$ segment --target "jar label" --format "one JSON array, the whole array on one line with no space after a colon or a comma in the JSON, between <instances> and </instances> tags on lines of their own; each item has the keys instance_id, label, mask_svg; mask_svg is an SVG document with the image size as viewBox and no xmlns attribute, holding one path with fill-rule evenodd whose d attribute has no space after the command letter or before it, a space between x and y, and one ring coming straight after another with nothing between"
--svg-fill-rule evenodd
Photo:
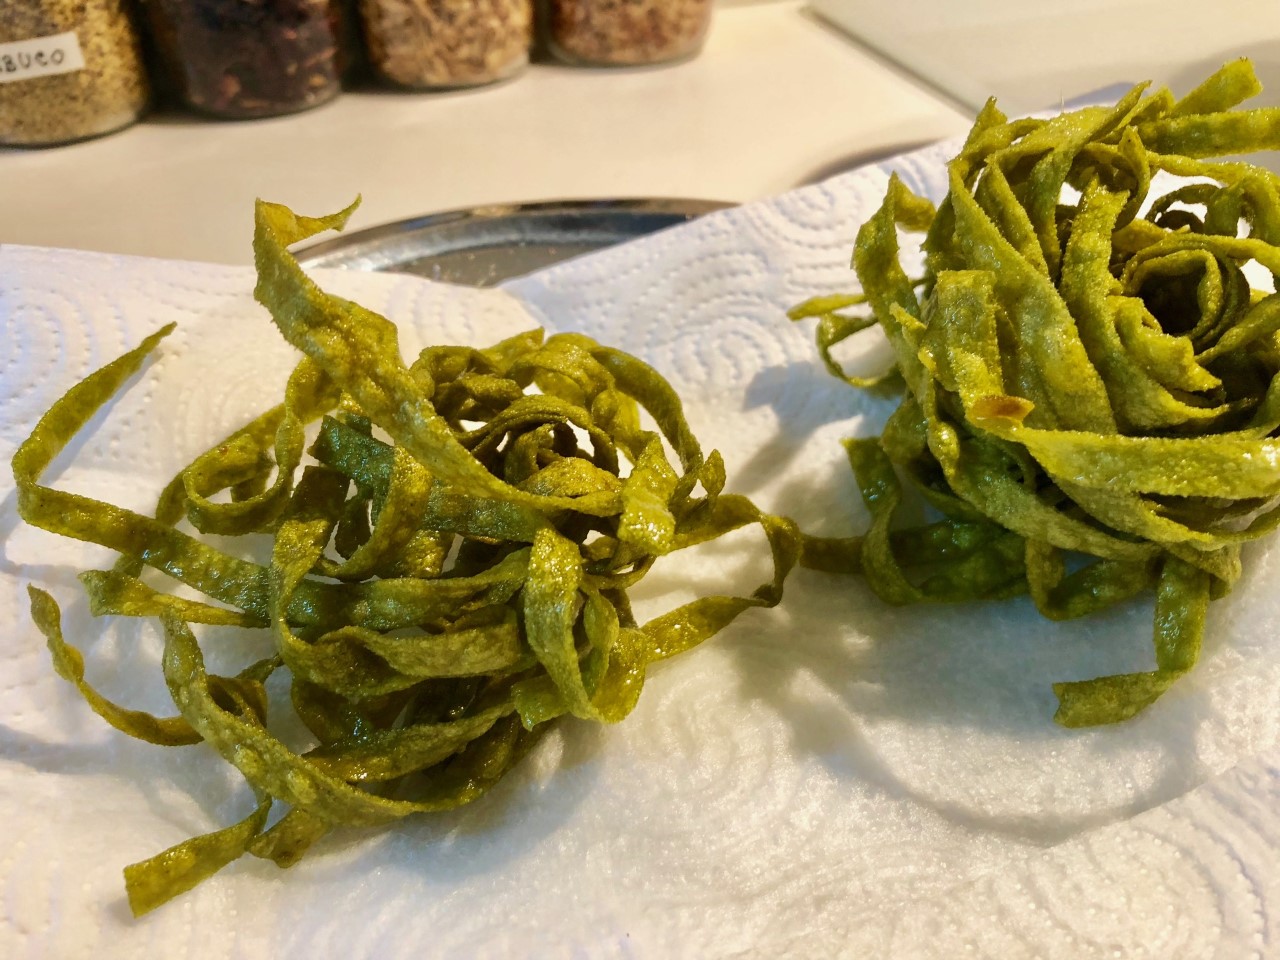
<instances>
[{"instance_id":1,"label":"jar label","mask_svg":"<svg viewBox=\"0 0 1280 960\"><path fill-rule=\"evenodd\" d=\"M85 62L76 33L72 31L31 39L0 43L0 84L40 77L74 72L84 68Z\"/></svg>"}]
</instances>

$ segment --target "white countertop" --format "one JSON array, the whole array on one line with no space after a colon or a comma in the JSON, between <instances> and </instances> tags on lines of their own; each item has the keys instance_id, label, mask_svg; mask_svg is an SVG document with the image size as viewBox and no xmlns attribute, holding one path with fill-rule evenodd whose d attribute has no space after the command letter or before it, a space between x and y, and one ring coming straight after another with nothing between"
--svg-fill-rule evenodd
<instances>
[{"instance_id":1,"label":"white countertop","mask_svg":"<svg viewBox=\"0 0 1280 960\"><path fill-rule=\"evenodd\" d=\"M798 1L719 6L707 45L698 58L671 66L624 70L593 70L539 63L506 84L463 92L427 94L371 90L346 93L329 105L298 115L251 122L218 122L177 114L155 116L116 135L76 145L37 151L0 150L0 241L231 263L248 263L252 200L258 196L290 204L303 213L330 213L359 193L365 198L353 228L446 209L496 203L568 198L667 196L740 201L771 195L862 161L966 130L969 119L938 96L808 13Z\"/></svg>"},{"instance_id":2,"label":"white countertop","mask_svg":"<svg viewBox=\"0 0 1280 960\"><path fill-rule=\"evenodd\" d=\"M1267 92L1253 106L1280 104L1280 67L1275 60L1280 34L1280 9L1273 0L947 0L812 0L812 9L975 111L992 95L1007 112L1039 111L1093 90L1149 80L1178 92L1187 92L1225 62L1243 56L1251 57Z\"/></svg>"}]
</instances>

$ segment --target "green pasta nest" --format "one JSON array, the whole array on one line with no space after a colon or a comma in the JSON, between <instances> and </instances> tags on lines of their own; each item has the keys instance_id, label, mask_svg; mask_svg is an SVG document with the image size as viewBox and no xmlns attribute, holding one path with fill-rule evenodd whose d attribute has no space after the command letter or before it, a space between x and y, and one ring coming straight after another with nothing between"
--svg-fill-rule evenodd
<instances>
[{"instance_id":1,"label":"green pasta nest","mask_svg":"<svg viewBox=\"0 0 1280 960\"><path fill-rule=\"evenodd\" d=\"M167 485L151 518L40 483L48 464L158 346L170 326L74 387L46 414L13 459L21 517L37 527L118 550L116 567L82 575L93 613L160 617L164 627L163 675L179 715L161 718L113 704L86 682L82 655L63 640L59 608L49 593L30 587L33 616L46 637L57 669L107 722L133 736L162 745L208 743L243 774L259 803L238 825L195 838L125 870L130 905L140 915L196 884L247 851L288 866L334 826L378 824L413 813L447 810L475 799L505 774L558 716L615 723L635 705L649 664L695 646L752 606L774 606L801 547L792 523L762 514L744 497L723 492L724 466L718 454L703 455L670 385L642 361L579 335L522 334L487 349L436 346L405 366L390 321L318 290L287 251L287 245L344 222L349 211L322 219L301 218L279 205L258 203L255 238L259 299L303 357L288 381L284 402L211 447ZM753 523L761 524L773 551L774 577L748 597L706 595L641 625L634 617L626 594L659 557ZM192 624L229 625L263 631L262 658L232 677L207 674ZM297 754L268 730L267 678L286 670L292 708L316 740L313 748ZM269 536L269 564L240 560L177 528L185 517L200 534ZM145 565L206 594L213 603L162 593L140 578ZM308 450L305 431L319 419L318 434ZM273 803L284 813L268 827Z\"/></svg>"},{"instance_id":2,"label":"green pasta nest","mask_svg":"<svg viewBox=\"0 0 1280 960\"><path fill-rule=\"evenodd\" d=\"M875 322L887 334L906 391L879 439L850 442L850 457L873 521L867 536L853 544L814 544L805 562L830 569L860 569L880 596L892 603L978 599L1028 592L1043 615L1056 619L1083 616L1155 586L1155 670L1056 684L1059 723L1078 726L1126 720L1155 701L1198 658L1208 602L1227 593L1241 574L1241 543L1263 536L1280 523L1280 378L1280 295L1251 288L1245 269L1280 275L1280 177L1240 161L1209 162L1205 158L1280 147L1280 109L1232 109L1261 90L1248 60L1230 63L1181 100L1141 84L1110 107L1090 107L1047 119L1008 119L989 102L949 169L949 193L937 209L892 177L884 204L859 230L853 259L863 294L819 298L792 311L792 317L819 316L818 345L830 369L844 377L830 347ZM892 519L902 497L896 467L944 518L923 528L896 530ZM911 281L900 262L898 228L924 233L925 276ZM1163 172L1183 179L1164 195L1152 195L1153 178ZM867 303L873 316L856 318L837 311Z\"/></svg>"}]
</instances>

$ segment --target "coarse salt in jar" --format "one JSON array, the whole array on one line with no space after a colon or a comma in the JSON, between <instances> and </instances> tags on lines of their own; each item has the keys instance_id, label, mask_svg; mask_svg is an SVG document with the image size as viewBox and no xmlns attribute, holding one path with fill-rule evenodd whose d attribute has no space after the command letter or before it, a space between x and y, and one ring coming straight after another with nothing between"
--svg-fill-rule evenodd
<instances>
[{"instance_id":1,"label":"coarse salt in jar","mask_svg":"<svg viewBox=\"0 0 1280 960\"><path fill-rule=\"evenodd\" d=\"M712 0L548 0L547 38L550 48L558 58L572 64L614 66L651 64L681 59L696 54L704 44L711 20Z\"/></svg>"},{"instance_id":2,"label":"coarse salt in jar","mask_svg":"<svg viewBox=\"0 0 1280 960\"><path fill-rule=\"evenodd\" d=\"M411 88L453 88L490 83L512 76L526 66L533 35L533 0L361 0L360 6L370 64L378 75L395 85Z\"/></svg>"}]
</instances>

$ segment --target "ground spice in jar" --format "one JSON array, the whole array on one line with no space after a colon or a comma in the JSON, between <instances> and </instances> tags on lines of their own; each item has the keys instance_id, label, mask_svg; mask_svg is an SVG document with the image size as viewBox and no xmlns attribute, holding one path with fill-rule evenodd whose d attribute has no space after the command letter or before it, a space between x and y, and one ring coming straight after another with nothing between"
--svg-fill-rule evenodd
<instances>
[{"instance_id":1,"label":"ground spice in jar","mask_svg":"<svg viewBox=\"0 0 1280 960\"><path fill-rule=\"evenodd\" d=\"M290 113L318 105L335 97L340 89L339 41L343 33L339 0L144 0L156 44L178 95L192 109L223 118L255 118Z\"/></svg>"},{"instance_id":2,"label":"ground spice in jar","mask_svg":"<svg viewBox=\"0 0 1280 960\"><path fill-rule=\"evenodd\" d=\"M692 55L700 49L710 24L713 0L548 0L548 38L551 49L560 59L573 63L596 65L636 65L662 62Z\"/></svg>"},{"instance_id":3,"label":"ground spice in jar","mask_svg":"<svg viewBox=\"0 0 1280 960\"><path fill-rule=\"evenodd\" d=\"M396 85L417 88L468 86L492 82L513 75L526 65L533 34L533 0L360 0L369 59L377 74Z\"/></svg>"},{"instance_id":4,"label":"ground spice in jar","mask_svg":"<svg viewBox=\"0 0 1280 960\"><path fill-rule=\"evenodd\" d=\"M41 146L71 142L112 132L134 123L147 107L150 95L137 33L122 0L0 0L0 145Z\"/></svg>"}]
</instances>

